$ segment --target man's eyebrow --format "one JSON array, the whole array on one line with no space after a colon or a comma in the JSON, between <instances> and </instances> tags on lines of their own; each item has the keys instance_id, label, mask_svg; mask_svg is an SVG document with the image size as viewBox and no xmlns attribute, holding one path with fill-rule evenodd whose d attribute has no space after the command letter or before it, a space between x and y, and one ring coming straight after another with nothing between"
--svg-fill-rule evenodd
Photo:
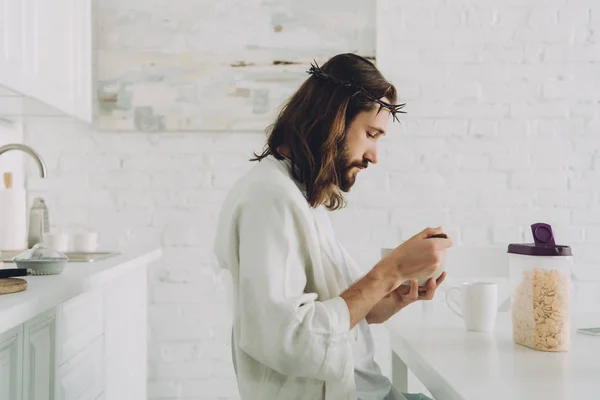
<instances>
[{"instance_id":1,"label":"man's eyebrow","mask_svg":"<svg viewBox=\"0 0 600 400\"><path fill-rule=\"evenodd\" d=\"M386 133L383 129L373 126L369 126L368 129L377 131L380 135L386 135Z\"/></svg>"}]
</instances>

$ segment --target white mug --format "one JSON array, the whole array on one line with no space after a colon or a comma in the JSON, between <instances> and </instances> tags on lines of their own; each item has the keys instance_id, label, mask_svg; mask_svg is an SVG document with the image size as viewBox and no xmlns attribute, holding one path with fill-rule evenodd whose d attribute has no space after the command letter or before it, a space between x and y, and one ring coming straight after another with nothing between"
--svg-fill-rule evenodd
<instances>
[{"instance_id":1,"label":"white mug","mask_svg":"<svg viewBox=\"0 0 600 400\"><path fill-rule=\"evenodd\" d=\"M94 232L84 232L82 233L77 233L73 235L73 251L78 252L96 252L98 245L98 233Z\"/></svg>"},{"instance_id":2,"label":"white mug","mask_svg":"<svg viewBox=\"0 0 600 400\"><path fill-rule=\"evenodd\" d=\"M49 248L61 252L67 252L69 244L69 236L65 233L57 232L59 233L47 233L49 232L43 234L43 243Z\"/></svg>"},{"instance_id":3,"label":"white mug","mask_svg":"<svg viewBox=\"0 0 600 400\"><path fill-rule=\"evenodd\" d=\"M493 330L497 316L498 306L498 288L496 283L486 282L466 282L457 287L452 287L446 293L445 299L448 306L452 312L464 319L467 330L471 331L488 332ZM460 302L453 299L452 293L456 291L460 293Z\"/></svg>"}]
</instances>

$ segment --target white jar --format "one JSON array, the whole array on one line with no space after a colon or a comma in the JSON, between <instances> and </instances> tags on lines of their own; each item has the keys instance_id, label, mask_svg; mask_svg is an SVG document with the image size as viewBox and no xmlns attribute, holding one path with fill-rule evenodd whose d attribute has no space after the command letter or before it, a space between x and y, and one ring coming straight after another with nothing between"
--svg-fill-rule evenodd
<instances>
[{"instance_id":1,"label":"white jar","mask_svg":"<svg viewBox=\"0 0 600 400\"><path fill-rule=\"evenodd\" d=\"M92 253L97 251L98 245L98 232L81 232L73 235L73 244L72 242L73 251L76 252Z\"/></svg>"},{"instance_id":2,"label":"white jar","mask_svg":"<svg viewBox=\"0 0 600 400\"><path fill-rule=\"evenodd\" d=\"M535 243L529 244L510 244L508 248L509 258L509 271L511 294L511 306L513 333L513 338L516 343L541 351L568 351L570 347L570 293L573 258L570 246L555 245L551 225L538 223L531 226Z\"/></svg>"}]
</instances>

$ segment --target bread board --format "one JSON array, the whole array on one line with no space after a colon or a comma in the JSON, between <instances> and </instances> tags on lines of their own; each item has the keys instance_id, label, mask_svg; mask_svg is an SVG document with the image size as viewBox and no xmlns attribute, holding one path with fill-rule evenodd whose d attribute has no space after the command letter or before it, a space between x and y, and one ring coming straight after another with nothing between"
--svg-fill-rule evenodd
<instances>
[{"instance_id":1,"label":"bread board","mask_svg":"<svg viewBox=\"0 0 600 400\"><path fill-rule=\"evenodd\" d=\"M0 295L14 293L26 290L27 286L27 281L23 279L19 278L6 278L4 279L0 279Z\"/></svg>"}]
</instances>

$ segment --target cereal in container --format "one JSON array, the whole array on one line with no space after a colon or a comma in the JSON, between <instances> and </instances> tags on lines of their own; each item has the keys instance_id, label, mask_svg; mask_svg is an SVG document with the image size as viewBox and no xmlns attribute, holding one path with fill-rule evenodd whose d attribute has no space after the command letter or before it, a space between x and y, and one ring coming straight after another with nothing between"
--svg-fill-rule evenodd
<instances>
[{"instance_id":1,"label":"cereal in container","mask_svg":"<svg viewBox=\"0 0 600 400\"><path fill-rule=\"evenodd\" d=\"M516 343L541 351L557 352L570 350L570 301L571 271L573 260L572 252L570 246L556 245L551 226L543 223L538 223L531 226L534 240L533 244L510 244L508 248L509 258L509 272L511 292L511 306L513 338Z\"/></svg>"}]
</instances>

